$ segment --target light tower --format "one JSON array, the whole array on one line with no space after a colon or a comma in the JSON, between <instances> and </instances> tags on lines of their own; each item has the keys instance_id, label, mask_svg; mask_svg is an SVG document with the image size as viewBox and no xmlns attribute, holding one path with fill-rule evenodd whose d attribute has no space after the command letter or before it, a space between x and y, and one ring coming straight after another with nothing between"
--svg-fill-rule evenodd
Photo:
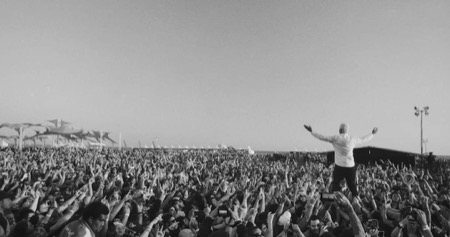
<instances>
[{"instance_id":1,"label":"light tower","mask_svg":"<svg viewBox=\"0 0 450 237\"><path fill-rule=\"evenodd\" d=\"M429 115L428 110L429 110L429 106L424 106L424 107L420 109L416 106L414 107L415 111L415 115L418 116L420 115L420 140L421 154L422 157L423 153L423 115L424 113L427 117Z\"/></svg>"}]
</instances>

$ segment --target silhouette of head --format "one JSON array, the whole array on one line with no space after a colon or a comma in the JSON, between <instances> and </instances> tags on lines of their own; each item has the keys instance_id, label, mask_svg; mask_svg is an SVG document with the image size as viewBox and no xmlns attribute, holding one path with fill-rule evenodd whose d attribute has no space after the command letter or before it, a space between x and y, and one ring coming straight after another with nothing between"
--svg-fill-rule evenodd
<instances>
[{"instance_id":1,"label":"silhouette of head","mask_svg":"<svg viewBox=\"0 0 450 237\"><path fill-rule=\"evenodd\" d=\"M344 134L348 133L349 129L349 125L345 123L342 123L339 128L339 132L340 134Z\"/></svg>"}]
</instances>

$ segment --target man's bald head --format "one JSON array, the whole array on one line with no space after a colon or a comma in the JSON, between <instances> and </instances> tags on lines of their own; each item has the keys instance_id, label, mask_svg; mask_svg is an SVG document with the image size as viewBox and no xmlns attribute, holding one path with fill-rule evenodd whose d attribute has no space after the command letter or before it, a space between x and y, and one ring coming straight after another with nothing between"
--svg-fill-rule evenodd
<instances>
[{"instance_id":1,"label":"man's bald head","mask_svg":"<svg viewBox=\"0 0 450 237\"><path fill-rule=\"evenodd\" d=\"M349 125L345 123L342 123L339 128L339 132L340 134L344 134L348 133L349 129Z\"/></svg>"}]
</instances>

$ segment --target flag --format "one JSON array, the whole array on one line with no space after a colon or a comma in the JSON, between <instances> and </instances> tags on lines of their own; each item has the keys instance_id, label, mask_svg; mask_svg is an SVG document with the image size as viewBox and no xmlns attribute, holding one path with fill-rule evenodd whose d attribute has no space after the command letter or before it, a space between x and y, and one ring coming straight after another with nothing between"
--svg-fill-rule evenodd
<instances>
[{"instance_id":1,"label":"flag","mask_svg":"<svg viewBox=\"0 0 450 237\"><path fill-rule=\"evenodd\" d=\"M248 152L250 155L254 155L255 154L254 149L253 151L249 145L248 147Z\"/></svg>"}]
</instances>

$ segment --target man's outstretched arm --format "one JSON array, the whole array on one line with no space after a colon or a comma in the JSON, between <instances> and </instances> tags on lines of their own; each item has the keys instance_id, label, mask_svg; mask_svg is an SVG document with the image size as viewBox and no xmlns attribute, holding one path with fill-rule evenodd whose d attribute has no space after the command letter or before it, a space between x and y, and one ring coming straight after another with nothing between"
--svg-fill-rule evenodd
<instances>
[{"instance_id":1,"label":"man's outstretched arm","mask_svg":"<svg viewBox=\"0 0 450 237\"><path fill-rule=\"evenodd\" d=\"M305 129L309 131L314 137L322 141L331 142L335 141L334 140L334 136L325 136L315 132L313 132L312 127L309 125L304 125Z\"/></svg>"},{"instance_id":2,"label":"man's outstretched arm","mask_svg":"<svg viewBox=\"0 0 450 237\"><path fill-rule=\"evenodd\" d=\"M377 133L378 129L377 127L374 127L371 133L365 136L358 138L357 142L356 142L357 144L367 142L371 140L376 133Z\"/></svg>"}]
</instances>

